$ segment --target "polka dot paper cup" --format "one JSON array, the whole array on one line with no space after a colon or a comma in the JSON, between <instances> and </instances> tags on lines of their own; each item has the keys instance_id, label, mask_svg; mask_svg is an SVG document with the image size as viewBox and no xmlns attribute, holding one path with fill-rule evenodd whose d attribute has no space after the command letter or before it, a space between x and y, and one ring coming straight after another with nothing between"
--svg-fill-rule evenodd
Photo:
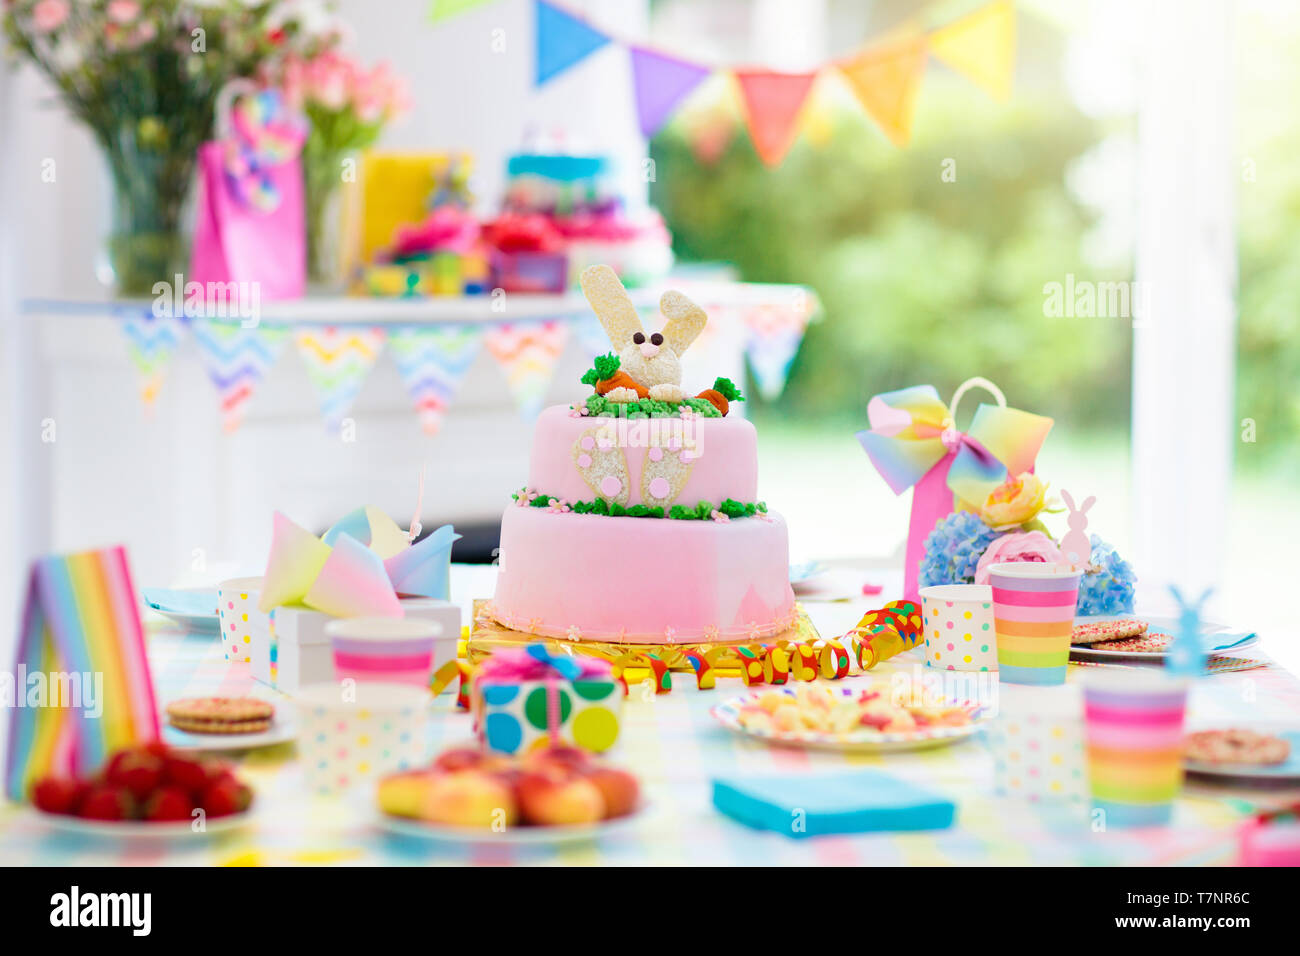
<instances>
[{"instance_id":1,"label":"polka dot paper cup","mask_svg":"<svg viewBox=\"0 0 1300 956\"><path fill-rule=\"evenodd\" d=\"M218 613L225 660L241 664L249 664L260 653L268 653L270 644L270 623L268 615L258 610L257 606L262 584L262 577L247 577L225 580L218 585Z\"/></svg>"},{"instance_id":2,"label":"polka dot paper cup","mask_svg":"<svg viewBox=\"0 0 1300 956\"><path fill-rule=\"evenodd\" d=\"M302 689L297 698L299 717L299 753L308 790L324 797L338 794L392 772L420 766L427 760L426 713L430 698L427 690L403 684L361 683L346 687L335 684L318 684Z\"/></svg>"},{"instance_id":3,"label":"polka dot paper cup","mask_svg":"<svg viewBox=\"0 0 1300 956\"><path fill-rule=\"evenodd\" d=\"M996 788L999 795L1031 802L1058 802L1083 807L1089 799L1085 752L1085 736L1082 700L1077 688L1069 685L1059 688L1007 687L999 693L999 714L988 725L988 735L994 758Z\"/></svg>"},{"instance_id":4,"label":"polka dot paper cup","mask_svg":"<svg viewBox=\"0 0 1300 956\"><path fill-rule=\"evenodd\" d=\"M991 586L959 584L925 587L919 591L923 606L926 665L940 669L966 671L998 671L998 661Z\"/></svg>"}]
</instances>

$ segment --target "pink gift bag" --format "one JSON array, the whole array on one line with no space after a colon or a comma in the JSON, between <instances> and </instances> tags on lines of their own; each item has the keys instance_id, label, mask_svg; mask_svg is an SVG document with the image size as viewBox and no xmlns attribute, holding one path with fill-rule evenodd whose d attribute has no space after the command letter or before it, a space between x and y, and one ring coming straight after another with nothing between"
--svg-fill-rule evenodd
<instances>
[{"instance_id":1,"label":"pink gift bag","mask_svg":"<svg viewBox=\"0 0 1300 956\"><path fill-rule=\"evenodd\" d=\"M293 119L279 119L275 112L282 109L274 92L264 91L253 96L252 106L235 110L228 101L217 106L222 138L201 145L198 155L197 219L188 280L202 283L257 283L259 296L263 300L299 298L305 290L306 256L303 173L294 140L297 132Z\"/></svg>"}]
</instances>

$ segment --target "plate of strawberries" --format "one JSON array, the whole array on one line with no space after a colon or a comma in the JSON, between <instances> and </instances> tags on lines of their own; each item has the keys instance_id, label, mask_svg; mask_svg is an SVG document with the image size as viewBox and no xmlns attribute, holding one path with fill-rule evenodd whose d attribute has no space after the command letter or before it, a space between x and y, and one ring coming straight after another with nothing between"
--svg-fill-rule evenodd
<instances>
[{"instance_id":1,"label":"plate of strawberries","mask_svg":"<svg viewBox=\"0 0 1300 956\"><path fill-rule=\"evenodd\" d=\"M380 780L377 792L381 827L396 834L446 842L477 844L552 844L590 840L610 835L642 820L646 810L636 776L609 764L578 748L556 745L515 757L466 746L445 751L429 768L392 774Z\"/></svg>"},{"instance_id":2,"label":"plate of strawberries","mask_svg":"<svg viewBox=\"0 0 1300 956\"><path fill-rule=\"evenodd\" d=\"M47 776L33 783L30 799L43 821L57 828L85 834L125 837L200 837L237 828L249 820L253 791L234 774L229 763L178 750L157 741L116 751L98 773L87 777Z\"/></svg>"}]
</instances>

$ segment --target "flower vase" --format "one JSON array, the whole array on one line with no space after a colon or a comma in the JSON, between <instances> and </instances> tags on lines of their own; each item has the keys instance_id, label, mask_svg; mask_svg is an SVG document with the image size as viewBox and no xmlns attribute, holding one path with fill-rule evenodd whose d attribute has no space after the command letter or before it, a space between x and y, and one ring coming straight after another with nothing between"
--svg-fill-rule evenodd
<instances>
[{"instance_id":1,"label":"flower vase","mask_svg":"<svg viewBox=\"0 0 1300 956\"><path fill-rule=\"evenodd\" d=\"M310 137L303 154L308 277L310 284L320 291L339 292L343 286L341 218L341 187L347 161L357 162L350 152L321 150Z\"/></svg>"}]
</instances>

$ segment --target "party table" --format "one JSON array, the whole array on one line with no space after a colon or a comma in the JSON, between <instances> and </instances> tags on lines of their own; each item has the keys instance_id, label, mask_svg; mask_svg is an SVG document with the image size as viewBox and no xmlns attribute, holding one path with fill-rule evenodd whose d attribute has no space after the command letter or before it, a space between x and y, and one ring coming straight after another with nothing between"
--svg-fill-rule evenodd
<instances>
[{"instance_id":1,"label":"party table","mask_svg":"<svg viewBox=\"0 0 1300 956\"><path fill-rule=\"evenodd\" d=\"M7 804L0 812L0 862L9 865L316 865L559 864L584 865L1166 865L1231 864L1236 859L1236 826L1252 812L1300 799L1298 790L1240 789L1189 782L1177 803L1173 825L1162 828L1093 832L1081 811L1000 798L994 793L993 762L985 732L952 746L914 753L844 754L775 748L731 733L710 717L710 707L746 690L739 680L720 680L715 689L699 691L690 674L675 674L671 693L656 695L634 683L626 702L623 734L612 758L640 775L649 805L641 817L598 841L560 846L459 846L392 834L382 828L368 793L329 799L308 795L292 742L249 752L239 758L239 771L257 793L249 825L211 837L131 842L73 835L50 828L30 809ZM957 820L948 830L800 839L753 831L722 816L711 806L711 780L716 774L831 771L874 767L946 794L958 804ZM290 709L292 702L225 663L214 634L183 633L155 626L150 631L149 652L159 702L200 694L257 694ZM1199 681L1190 698L1189 722L1251 723L1295 719L1300 713L1300 679L1272 663L1265 668L1213 675ZM430 752L472 740L471 716L456 710L453 693L435 699L428 728ZM864 597L846 601L803 601L808 614L824 636L841 634L883 598ZM495 568L455 566L452 595L466 605L489 591ZM922 665L918 650L887 660L870 673L845 679L854 685L885 681ZM1071 666L1068 680L1075 682L1087 668ZM1255 648L1247 656L1265 659Z\"/></svg>"}]
</instances>

